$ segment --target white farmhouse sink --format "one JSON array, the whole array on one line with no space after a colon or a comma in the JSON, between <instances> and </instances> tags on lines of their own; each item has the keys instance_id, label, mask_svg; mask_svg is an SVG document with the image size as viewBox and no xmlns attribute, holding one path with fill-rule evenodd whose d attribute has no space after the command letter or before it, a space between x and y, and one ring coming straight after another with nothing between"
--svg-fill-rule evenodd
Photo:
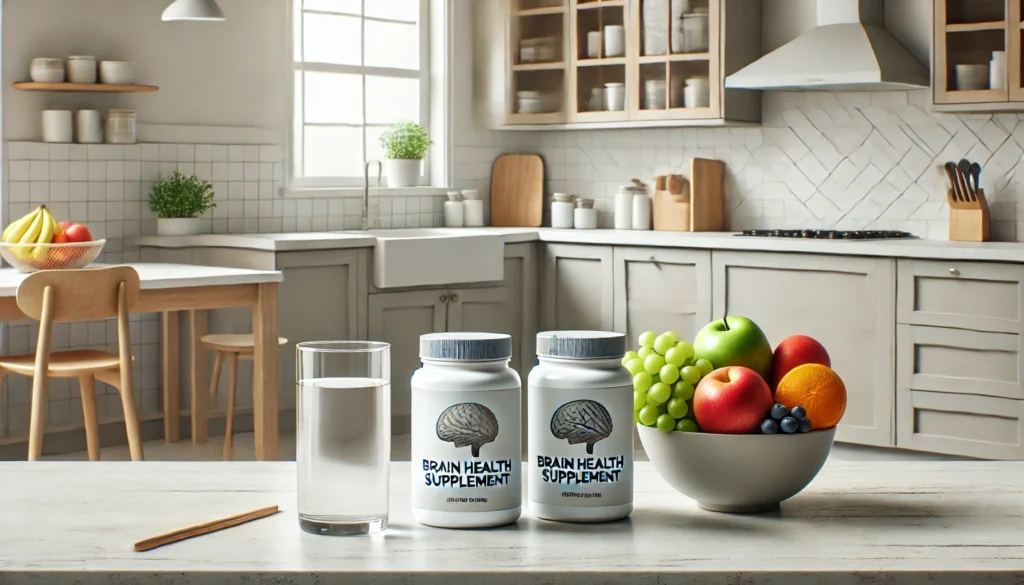
<instances>
[{"instance_id":1,"label":"white farmhouse sink","mask_svg":"<svg viewBox=\"0 0 1024 585\"><path fill-rule=\"evenodd\" d=\"M413 287L480 282L503 281L504 249L504 238L498 235L461 229L424 229L371 230L367 233L376 237L374 257L374 285L379 288Z\"/></svg>"}]
</instances>

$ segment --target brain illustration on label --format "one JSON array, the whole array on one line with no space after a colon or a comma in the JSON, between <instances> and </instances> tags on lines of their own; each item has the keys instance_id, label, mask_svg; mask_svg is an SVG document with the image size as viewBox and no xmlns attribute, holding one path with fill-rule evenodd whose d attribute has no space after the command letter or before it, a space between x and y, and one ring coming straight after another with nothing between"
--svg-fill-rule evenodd
<instances>
[{"instance_id":1,"label":"brain illustration on label","mask_svg":"<svg viewBox=\"0 0 1024 585\"><path fill-rule=\"evenodd\" d=\"M552 434L559 439L565 439L571 444L586 443L586 450L588 454L592 454L595 443L611 435L613 427L611 416L605 407L600 403L590 400L578 400L564 404L555 411L552 417L550 425Z\"/></svg>"},{"instance_id":2,"label":"brain illustration on label","mask_svg":"<svg viewBox=\"0 0 1024 585\"><path fill-rule=\"evenodd\" d=\"M498 434L499 430L497 419L493 412L485 406L477 403L459 403L444 410L438 419L436 426L437 435L440 440L453 443L458 448L471 446L472 457L480 457L480 446L494 441Z\"/></svg>"}]
</instances>

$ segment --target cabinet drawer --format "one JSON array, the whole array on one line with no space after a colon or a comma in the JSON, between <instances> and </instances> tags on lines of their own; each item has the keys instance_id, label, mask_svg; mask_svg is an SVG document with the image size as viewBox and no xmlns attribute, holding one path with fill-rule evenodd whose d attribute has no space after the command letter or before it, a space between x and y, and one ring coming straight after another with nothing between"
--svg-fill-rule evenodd
<instances>
[{"instance_id":1,"label":"cabinet drawer","mask_svg":"<svg viewBox=\"0 0 1024 585\"><path fill-rule=\"evenodd\" d=\"M993 333L901 324L897 328L897 387L916 390L1018 399L1024 399L1021 384L1020 336L1006 333Z\"/></svg>"},{"instance_id":2,"label":"cabinet drawer","mask_svg":"<svg viewBox=\"0 0 1024 585\"><path fill-rule=\"evenodd\" d=\"M1010 399L971 395L922 391L902 387L897 390L897 446L901 448L988 459L1011 460L1024 459L1024 449L1021 444L1021 439L1024 416L1024 402Z\"/></svg>"},{"instance_id":3,"label":"cabinet drawer","mask_svg":"<svg viewBox=\"0 0 1024 585\"><path fill-rule=\"evenodd\" d=\"M898 266L898 322L917 325L929 325L964 329L1022 334L1022 307L1021 284L1024 279L1024 267L1009 264L900 260Z\"/></svg>"}]
</instances>

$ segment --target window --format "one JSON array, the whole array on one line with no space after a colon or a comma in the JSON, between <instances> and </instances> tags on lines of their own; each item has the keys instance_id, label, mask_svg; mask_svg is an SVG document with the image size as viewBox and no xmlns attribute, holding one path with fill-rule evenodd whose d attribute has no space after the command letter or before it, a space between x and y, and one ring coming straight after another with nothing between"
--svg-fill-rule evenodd
<instances>
[{"instance_id":1,"label":"window","mask_svg":"<svg viewBox=\"0 0 1024 585\"><path fill-rule=\"evenodd\" d=\"M364 160L385 158L379 138L391 123L414 120L429 129L429 32L428 0L294 0L294 93L291 170L293 187L301 188L362 186ZM425 160L420 185L429 185L429 164Z\"/></svg>"}]
</instances>

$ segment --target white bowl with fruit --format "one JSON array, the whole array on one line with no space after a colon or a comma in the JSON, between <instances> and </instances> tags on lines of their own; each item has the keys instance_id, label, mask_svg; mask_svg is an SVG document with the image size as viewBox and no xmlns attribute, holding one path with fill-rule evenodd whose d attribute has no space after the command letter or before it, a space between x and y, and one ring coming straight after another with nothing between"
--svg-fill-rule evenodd
<instances>
[{"instance_id":1,"label":"white bowl with fruit","mask_svg":"<svg viewBox=\"0 0 1024 585\"><path fill-rule=\"evenodd\" d=\"M84 268L95 261L105 244L105 240L93 240L91 233L84 225L66 221L58 223L44 204L29 214L9 224L2 234L0 245L0 256L20 272L29 273L41 270Z\"/></svg>"},{"instance_id":2,"label":"white bowl with fruit","mask_svg":"<svg viewBox=\"0 0 1024 585\"><path fill-rule=\"evenodd\" d=\"M762 330L748 318L731 316L711 322L699 332L692 345L673 332L641 334L639 351L627 353L622 363L634 377L634 417L642 444L657 472L673 487L706 510L733 513L756 513L778 509L781 502L801 492L815 477L827 459L835 436L835 428L846 409L846 391L841 379L830 367L831 361L823 345L808 337L797 335L784 340L773 350Z\"/></svg>"}]
</instances>

